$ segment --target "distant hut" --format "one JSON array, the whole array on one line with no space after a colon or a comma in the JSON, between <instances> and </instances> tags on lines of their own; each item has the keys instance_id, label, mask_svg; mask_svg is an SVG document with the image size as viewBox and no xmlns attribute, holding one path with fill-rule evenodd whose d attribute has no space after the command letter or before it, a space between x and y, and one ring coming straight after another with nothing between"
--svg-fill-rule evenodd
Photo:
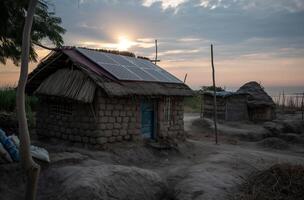
<instances>
[{"instance_id":1,"label":"distant hut","mask_svg":"<svg viewBox=\"0 0 304 200\"><path fill-rule=\"evenodd\" d=\"M229 92L225 91L220 91L222 92L216 92L217 108L217 115L218 119L230 121L244 120L248 120L247 101L247 95L242 93ZM213 100L214 96L213 92L203 92L203 96L202 100L203 104L202 106L203 110L203 117L212 118L213 116Z\"/></svg>"},{"instance_id":2,"label":"distant hut","mask_svg":"<svg viewBox=\"0 0 304 200\"><path fill-rule=\"evenodd\" d=\"M263 88L259 83L253 81L245 84L241 87L240 88L237 92L242 93L247 93L248 95L248 107L249 119L253 121L266 121L275 119L275 104L271 97L265 92Z\"/></svg>"},{"instance_id":3,"label":"distant hut","mask_svg":"<svg viewBox=\"0 0 304 200\"><path fill-rule=\"evenodd\" d=\"M45 58L29 76L26 91L30 94L36 94L39 98L39 104L36 116L37 120L36 131L38 136L55 137L72 141L96 145L125 140L137 140L141 138L160 140L172 137L177 138L184 137L183 110L183 97L193 95L192 90L181 81L163 69L148 60L134 57L120 55L82 48L75 48L71 47L58 50L53 52Z\"/></svg>"}]
</instances>

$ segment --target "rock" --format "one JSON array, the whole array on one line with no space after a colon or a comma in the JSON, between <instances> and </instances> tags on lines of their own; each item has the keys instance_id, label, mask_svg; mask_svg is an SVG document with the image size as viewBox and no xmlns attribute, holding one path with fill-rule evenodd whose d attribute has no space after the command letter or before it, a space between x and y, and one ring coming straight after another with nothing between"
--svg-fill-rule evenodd
<instances>
[{"instance_id":1,"label":"rock","mask_svg":"<svg viewBox=\"0 0 304 200\"><path fill-rule=\"evenodd\" d=\"M280 134L279 137L280 138L287 142L296 143L300 142L300 138L298 134L292 133L282 133L284 134Z\"/></svg>"},{"instance_id":2,"label":"rock","mask_svg":"<svg viewBox=\"0 0 304 200\"><path fill-rule=\"evenodd\" d=\"M46 174L42 174L40 181L40 187L38 195L38 199L46 200L55 199L68 200L72 199L79 200L95 199L120 200L130 199L135 200L160 200L166 195L167 187L166 183L162 180L158 174L154 172L134 167L129 167L117 165L100 165L98 166L89 167L69 166L50 169ZM60 188L59 186L56 192L52 186L60 184Z\"/></svg>"},{"instance_id":3,"label":"rock","mask_svg":"<svg viewBox=\"0 0 304 200\"><path fill-rule=\"evenodd\" d=\"M258 145L263 147L275 149L279 149L283 150L284 149L288 149L289 147L288 143L287 143L283 140L279 138L274 137L270 137L268 138L267 138L259 142L258 141Z\"/></svg>"},{"instance_id":4,"label":"rock","mask_svg":"<svg viewBox=\"0 0 304 200\"><path fill-rule=\"evenodd\" d=\"M269 136L269 137L273 137L277 136L281 133L283 133L284 126L282 124L274 122L265 122L263 126L266 130L268 130L270 135Z\"/></svg>"},{"instance_id":5,"label":"rock","mask_svg":"<svg viewBox=\"0 0 304 200\"><path fill-rule=\"evenodd\" d=\"M283 132L288 133L297 133L299 134L304 133L304 121L298 120L294 120L292 121L285 121L281 124L283 124Z\"/></svg>"}]
</instances>

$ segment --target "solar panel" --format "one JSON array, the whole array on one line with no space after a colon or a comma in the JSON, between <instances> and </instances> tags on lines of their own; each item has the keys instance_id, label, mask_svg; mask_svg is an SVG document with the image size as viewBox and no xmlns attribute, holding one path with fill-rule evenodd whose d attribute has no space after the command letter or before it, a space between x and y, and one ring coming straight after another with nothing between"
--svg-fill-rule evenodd
<instances>
[{"instance_id":1,"label":"solar panel","mask_svg":"<svg viewBox=\"0 0 304 200\"><path fill-rule=\"evenodd\" d=\"M153 76L142 69L137 67L129 67L127 68L136 74L144 80L151 81L158 81L158 79L154 77Z\"/></svg>"},{"instance_id":2,"label":"solar panel","mask_svg":"<svg viewBox=\"0 0 304 200\"><path fill-rule=\"evenodd\" d=\"M106 53L101 52L93 50L78 48L76 49L79 51L87 57L93 61L97 63L98 62L112 64L118 64L107 56Z\"/></svg>"},{"instance_id":3,"label":"solar panel","mask_svg":"<svg viewBox=\"0 0 304 200\"><path fill-rule=\"evenodd\" d=\"M101 52L99 51L80 48L77 48L78 51L92 61L96 63L100 67L107 71L120 80L149 81L159 82L178 83L182 83L181 81L169 73L158 66L149 61L149 60L131 57Z\"/></svg>"},{"instance_id":4,"label":"solar panel","mask_svg":"<svg viewBox=\"0 0 304 200\"><path fill-rule=\"evenodd\" d=\"M125 60L124 56L112 54L107 55L112 59L118 63L122 65L134 66L134 64L126 59Z\"/></svg>"},{"instance_id":5,"label":"solar panel","mask_svg":"<svg viewBox=\"0 0 304 200\"><path fill-rule=\"evenodd\" d=\"M142 80L141 78L134 73L131 72L125 68L119 65L110 64L100 63L100 62L96 64L98 64L113 75L117 78L123 80Z\"/></svg>"},{"instance_id":6,"label":"solar panel","mask_svg":"<svg viewBox=\"0 0 304 200\"><path fill-rule=\"evenodd\" d=\"M152 69L147 69L146 71L151 74L159 80L157 81L166 82L173 82L167 78L168 77L162 75L159 71Z\"/></svg>"}]
</instances>

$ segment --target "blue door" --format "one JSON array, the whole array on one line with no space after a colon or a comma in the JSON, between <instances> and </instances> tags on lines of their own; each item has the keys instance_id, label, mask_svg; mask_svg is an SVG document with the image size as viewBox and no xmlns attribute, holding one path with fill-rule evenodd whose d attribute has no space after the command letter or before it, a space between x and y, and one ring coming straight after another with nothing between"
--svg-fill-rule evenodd
<instances>
[{"instance_id":1,"label":"blue door","mask_svg":"<svg viewBox=\"0 0 304 200\"><path fill-rule=\"evenodd\" d=\"M154 106L153 102L149 101L142 101L141 104L141 131L144 137L147 138L153 139L154 137Z\"/></svg>"}]
</instances>

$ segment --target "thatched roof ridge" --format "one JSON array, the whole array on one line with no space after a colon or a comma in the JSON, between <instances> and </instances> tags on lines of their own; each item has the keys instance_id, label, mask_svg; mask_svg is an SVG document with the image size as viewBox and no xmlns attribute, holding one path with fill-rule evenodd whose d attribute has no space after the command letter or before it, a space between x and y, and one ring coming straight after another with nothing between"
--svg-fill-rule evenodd
<instances>
[{"instance_id":1,"label":"thatched roof ridge","mask_svg":"<svg viewBox=\"0 0 304 200\"><path fill-rule=\"evenodd\" d=\"M272 98L265 92L263 87L258 83L254 81L252 81L245 84L239 88L238 93L246 93L249 95L248 98L248 105L251 107L256 107L269 106L274 107L275 105L275 104Z\"/></svg>"},{"instance_id":2,"label":"thatched roof ridge","mask_svg":"<svg viewBox=\"0 0 304 200\"><path fill-rule=\"evenodd\" d=\"M222 91L218 91L220 92L216 92L216 97L225 98L236 96L245 96L245 97L249 94L245 93L238 92ZM203 91L202 94L205 95L213 97L214 96L214 92L212 91Z\"/></svg>"}]
</instances>

